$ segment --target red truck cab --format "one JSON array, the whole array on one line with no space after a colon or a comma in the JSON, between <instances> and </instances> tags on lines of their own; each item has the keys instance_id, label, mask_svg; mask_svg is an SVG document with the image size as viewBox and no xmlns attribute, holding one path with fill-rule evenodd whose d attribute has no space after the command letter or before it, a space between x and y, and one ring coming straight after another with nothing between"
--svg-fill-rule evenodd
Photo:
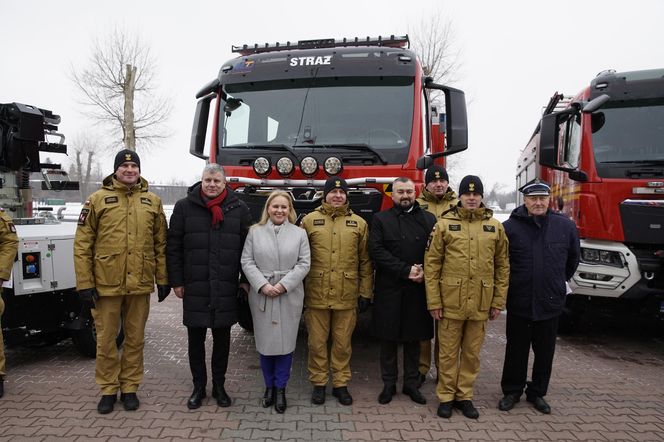
<instances>
[{"instance_id":1,"label":"red truck cab","mask_svg":"<svg viewBox=\"0 0 664 442\"><path fill-rule=\"evenodd\" d=\"M351 189L348 196L351 208L369 222L373 213L392 206L388 188L396 177L409 176L421 189L424 170L444 156L467 149L467 124L464 92L436 84L424 74L416 54L408 49L408 38L391 36L365 39L328 39L233 47L239 56L223 64L217 78L201 89L192 132L190 153L224 166L228 183L249 206L254 217L258 219L268 193L278 188L291 192L298 214L306 214L321 204L323 184L328 177L337 175L346 179ZM445 98L445 120L442 126L431 112L430 94L431 90L441 90ZM204 152L208 120L212 126L208 153ZM210 119L210 107L215 111Z\"/></svg>"}]
</instances>

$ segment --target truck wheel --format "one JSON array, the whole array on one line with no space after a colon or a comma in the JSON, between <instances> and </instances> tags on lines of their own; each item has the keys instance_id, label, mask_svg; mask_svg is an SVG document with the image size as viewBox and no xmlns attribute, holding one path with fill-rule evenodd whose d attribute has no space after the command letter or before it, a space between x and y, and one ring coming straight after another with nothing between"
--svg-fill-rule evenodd
<instances>
[{"instance_id":1,"label":"truck wheel","mask_svg":"<svg viewBox=\"0 0 664 442\"><path fill-rule=\"evenodd\" d=\"M94 325L94 321L92 321L91 326L84 329L74 331L72 337L73 343L81 355L91 358L96 358L97 339L96 330ZM116 340L116 344L119 349L124 341L124 331L121 323Z\"/></svg>"},{"instance_id":2,"label":"truck wheel","mask_svg":"<svg viewBox=\"0 0 664 442\"><path fill-rule=\"evenodd\" d=\"M566 304L559 319L558 333L562 335L569 335L588 327L583 322L586 303L584 299L580 297L572 295L567 295Z\"/></svg>"}]
</instances>

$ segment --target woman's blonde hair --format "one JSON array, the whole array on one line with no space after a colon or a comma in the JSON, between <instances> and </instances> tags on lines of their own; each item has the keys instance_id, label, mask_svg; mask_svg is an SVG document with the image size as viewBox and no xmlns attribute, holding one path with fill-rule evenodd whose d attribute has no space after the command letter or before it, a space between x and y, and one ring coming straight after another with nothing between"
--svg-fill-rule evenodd
<instances>
[{"instance_id":1,"label":"woman's blonde hair","mask_svg":"<svg viewBox=\"0 0 664 442\"><path fill-rule=\"evenodd\" d=\"M262 212L261 218L257 225L265 225L269 219L268 208L273 200L278 197L283 197L287 199L289 206L288 219L291 224L294 224L296 221L296 213L294 209L292 197L288 192L282 191L277 190L272 192L268 197Z\"/></svg>"}]
</instances>

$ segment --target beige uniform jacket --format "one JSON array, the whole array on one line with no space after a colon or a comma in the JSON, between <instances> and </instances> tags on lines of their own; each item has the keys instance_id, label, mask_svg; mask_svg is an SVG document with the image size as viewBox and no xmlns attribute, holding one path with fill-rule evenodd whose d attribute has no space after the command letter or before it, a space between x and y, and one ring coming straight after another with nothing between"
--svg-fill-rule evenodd
<instances>
[{"instance_id":1,"label":"beige uniform jacket","mask_svg":"<svg viewBox=\"0 0 664 442\"><path fill-rule=\"evenodd\" d=\"M305 280L305 305L311 308L341 310L356 308L358 295L370 299L372 295L373 270L368 251L368 227L364 219L352 212L347 205L335 209L326 203L304 217L302 227L306 230L310 244L311 256L310 270Z\"/></svg>"},{"instance_id":2,"label":"beige uniform jacket","mask_svg":"<svg viewBox=\"0 0 664 442\"><path fill-rule=\"evenodd\" d=\"M425 189L423 189L422 193L417 200L420 205L420 207L435 215L439 219L443 213L452 207L457 205L458 201L456 193L448 188L448 190L441 199L439 199Z\"/></svg>"},{"instance_id":3,"label":"beige uniform jacket","mask_svg":"<svg viewBox=\"0 0 664 442\"><path fill-rule=\"evenodd\" d=\"M428 310L443 308L443 317L458 320L487 320L490 307L502 310L505 305L509 279L508 240L501 223L492 217L493 211L482 207L471 212L457 205L453 210L446 212L436 225L430 236L428 248L425 254L424 268Z\"/></svg>"},{"instance_id":4,"label":"beige uniform jacket","mask_svg":"<svg viewBox=\"0 0 664 442\"><path fill-rule=\"evenodd\" d=\"M12 269L17 253L18 239L15 227L12 220L4 211L0 210L0 279L5 280L9 280L11 275Z\"/></svg>"},{"instance_id":5,"label":"beige uniform jacket","mask_svg":"<svg viewBox=\"0 0 664 442\"><path fill-rule=\"evenodd\" d=\"M96 287L100 296L135 295L152 293L155 284L168 285L165 254L167 226L160 197L148 191L148 182L141 177L138 184L130 188L119 182L112 175L104 179L102 188L91 195L80 213L74 244L74 259L78 290Z\"/></svg>"}]
</instances>

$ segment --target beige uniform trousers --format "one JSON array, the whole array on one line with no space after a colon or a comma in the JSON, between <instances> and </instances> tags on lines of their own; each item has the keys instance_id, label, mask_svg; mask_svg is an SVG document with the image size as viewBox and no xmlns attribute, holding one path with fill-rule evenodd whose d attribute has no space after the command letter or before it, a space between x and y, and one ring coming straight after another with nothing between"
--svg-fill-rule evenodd
<instances>
[{"instance_id":1,"label":"beige uniform trousers","mask_svg":"<svg viewBox=\"0 0 664 442\"><path fill-rule=\"evenodd\" d=\"M420 342L419 374L427 375L430 369L432 360L432 340L424 340ZM434 321L434 328L433 349L436 368L438 367L439 351L438 328L438 321Z\"/></svg>"},{"instance_id":2,"label":"beige uniform trousers","mask_svg":"<svg viewBox=\"0 0 664 442\"><path fill-rule=\"evenodd\" d=\"M5 368L6 363L4 349L4 342L2 332L2 327L0 322L0 378L3 378L6 373L5 371L6 367ZM4 312L5 305L3 300L1 296L0 297L0 318ZM0 294L2 289L0 287Z\"/></svg>"},{"instance_id":3,"label":"beige uniform trousers","mask_svg":"<svg viewBox=\"0 0 664 442\"><path fill-rule=\"evenodd\" d=\"M96 308L92 310L97 336L97 350L95 380L100 387L103 395L114 395L119 390L124 393L136 392L142 380L144 371L143 358L145 324L147 320L150 306L150 294L144 295L110 296L102 296L96 302ZM116 340L121 319L123 321L125 337L121 356L116 344Z\"/></svg>"},{"instance_id":4,"label":"beige uniform trousers","mask_svg":"<svg viewBox=\"0 0 664 442\"><path fill-rule=\"evenodd\" d=\"M334 388L347 386L351 378L350 362L352 351L351 342L352 334L356 324L357 313L356 309L340 310L306 308L305 313L305 320L308 332L308 361L309 381L316 386L325 386L328 381L330 367L332 371L332 379ZM331 333L331 348L328 355L328 342Z\"/></svg>"},{"instance_id":5,"label":"beige uniform trousers","mask_svg":"<svg viewBox=\"0 0 664 442\"><path fill-rule=\"evenodd\" d=\"M439 354L439 379L436 392L440 402L446 402L454 400L473 400L473 386L480 369L480 351L485 335L486 321L462 320L443 318L438 324Z\"/></svg>"}]
</instances>

